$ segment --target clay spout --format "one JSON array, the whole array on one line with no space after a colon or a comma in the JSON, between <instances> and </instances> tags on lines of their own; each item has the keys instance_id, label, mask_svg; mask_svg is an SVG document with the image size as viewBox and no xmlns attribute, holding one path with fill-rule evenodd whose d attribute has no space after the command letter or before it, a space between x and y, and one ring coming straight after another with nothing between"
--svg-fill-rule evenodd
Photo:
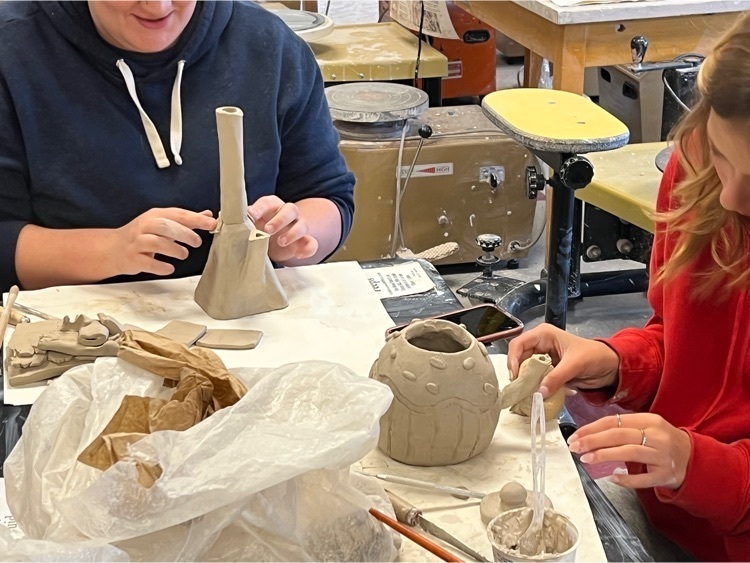
<instances>
[{"instance_id":1,"label":"clay spout","mask_svg":"<svg viewBox=\"0 0 750 563\"><path fill-rule=\"evenodd\" d=\"M500 409L504 409L510 407L533 395L538 389L543 379L552 368L551 359L546 355L537 354L525 361L519 371L518 377L500 391L499 396Z\"/></svg>"}]
</instances>

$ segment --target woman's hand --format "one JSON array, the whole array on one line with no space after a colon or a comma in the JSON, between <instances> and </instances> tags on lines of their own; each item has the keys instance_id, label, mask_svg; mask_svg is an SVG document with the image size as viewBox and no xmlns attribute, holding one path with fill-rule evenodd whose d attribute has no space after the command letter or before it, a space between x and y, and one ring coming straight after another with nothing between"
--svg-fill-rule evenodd
<instances>
[{"instance_id":1,"label":"woman's hand","mask_svg":"<svg viewBox=\"0 0 750 563\"><path fill-rule=\"evenodd\" d=\"M604 343L575 336L551 325L545 323L511 340L508 353L508 368L512 378L518 377L519 365L533 354L550 354L554 367L542 381L539 390L546 399L567 384L574 388L589 390L615 385L618 380L619 358L615 352Z\"/></svg>"},{"instance_id":2,"label":"woman's hand","mask_svg":"<svg viewBox=\"0 0 750 563\"><path fill-rule=\"evenodd\" d=\"M271 235L269 246L269 256L273 261L282 263L296 259L305 259L314 256L318 250L318 240L308 234L310 229L308 223L305 218L301 216L299 207L293 203L285 203L276 195L261 197L252 205L247 208L249 214L258 229Z\"/></svg>"},{"instance_id":3,"label":"woman's hand","mask_svg":"<svg viewBox=\"0 0 750 563\"><path fill-rule=\"evenodd\" d=\"M174 272L174 266L156 258L157 254L181 260L187 259L189 252L187 246L195 248L201 246L202 240L195 230L213 230L216 224L211 211L195 212L177 208L154 208L140 215L124 226L114 231L112 258L115 262L114 269L118 274L128 274L132 275L144 272L164 276Z\"/></svg>"},{"instance_id":4,"label":"woman's hand","mask_svg":"<svg viewBox=\"0 0 750 563\"><path fill-rule=\"evenodd\" d=\"M585 463L620 462L634 462L646 465L647 473L635 475L612 475L611 480L620 485L631 488L641 488L660 487L676 489L682 486L692 452L692 444L688 433L671 425L661 416L650 413L635 413L604 417L577 430L568 440L570 452L582 454L581 461Z\"/></svg>"}]
</instances>

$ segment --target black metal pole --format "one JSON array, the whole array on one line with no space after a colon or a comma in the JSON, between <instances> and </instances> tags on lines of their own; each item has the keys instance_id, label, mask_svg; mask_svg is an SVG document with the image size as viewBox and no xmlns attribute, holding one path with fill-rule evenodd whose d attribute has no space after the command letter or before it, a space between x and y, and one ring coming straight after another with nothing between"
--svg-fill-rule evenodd
<instances>
[{"instance_id":1,"label":"black metal pole","mask_svg":"<svg viewBox=\"0 0 750 563\"><path fill-rule=\"evenodd\" d=\"M547 254L547 284L545 322L549 323L565 330L568 298L568 288L570 272L571 249L573 234L573 221L575 202L574 191L568 188L560 180L557 172L550 183L553 187L552 200L550 215L550 225L549 246Z\"/></svg>"}]
</instances>

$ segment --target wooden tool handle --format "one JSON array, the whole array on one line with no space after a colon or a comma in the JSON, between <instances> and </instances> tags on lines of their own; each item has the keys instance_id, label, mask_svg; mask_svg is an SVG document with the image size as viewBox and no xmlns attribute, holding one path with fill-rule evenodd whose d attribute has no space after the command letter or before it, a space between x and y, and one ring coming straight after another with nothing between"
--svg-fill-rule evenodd
<instances>
[{"instance_id":1,"label":"wooden tool handle","mask_svg":"<svg viewBox=\"0 0 750 563\"><path fill-rule=\"evenodd\" d=\"M0 349L2 346L5 332L9 323L14 303L18 294L19 290L18 286L13 285L11 288L8 295L8 300L0 318Z\"/></svg>"},{"instance_id":2,"label":"wooden tool handle","mask_svg":"<svg viewBox=\"0 0 750 563\"><path fill-rule=\"evenodd\" d=\"M449 562L463 563L463 561L451 553L420 534L394 520L385 514L373 508L368 511L377 519L408 538L444 561Z\"/></svg>"},{"instance_id":3,"label":"wooden tool handle","mask_svg":"<svg viewBox=\"0 0 750 563\"><path fill-rule=\"evenodd\" d=\"M30 320L22 313L14 309L11 312L9 319L9 325L14 326L21 323L26 323ZM5 307L0 307L0 316L4 311Z\"/></svg>"},{"instance_id":4,"label":"wooden tool handle","mask_svg":"<svg viewBox=\"0 0 750 563\"><path fill-rule=\"evenodd\" d=\"M418 523L418 519L420 512L417 508L395 494L388 490L386 492L392 505L398 521L411 526L416 526Z\"/></svg>"}]
</instances>

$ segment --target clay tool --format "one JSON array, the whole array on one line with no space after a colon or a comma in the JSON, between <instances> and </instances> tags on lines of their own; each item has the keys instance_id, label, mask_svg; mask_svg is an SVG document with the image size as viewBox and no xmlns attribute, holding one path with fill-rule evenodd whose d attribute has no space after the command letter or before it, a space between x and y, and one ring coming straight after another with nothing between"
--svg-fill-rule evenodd
<instances>
[{"instance_id":1,"label":"clay tool","mask_svg":"<svg viewBox=\"0 0 750 563\"><path fill-rule=\"evenodd\" d=\"M30 319L17 310L13 309L12 308L8 325L15 326L18 324L25 323L29 323ZM4 307L0 307L0 314L4 313Z\"/></svg>"},{"instance_id":2,"label":"clay tool","mask_svg":"<svg viewBox=\"0 0 750 563\"><path fill-rule=\"evenodd\" d=\"M38 310L18 303L15 303L13 307L17 310L28 315L36 316L36 317L47 320L60 320L60 319Z\"/></svg>"},{"instance_id":3,"label":"clay tool","mask_svg":"<svg viewBox=\"0 0 750 563\"><path fill-rule=\"evenodd\" d=\"M444 561L456 563L463 563L463 561L451 553L422 535L414 531L376 509L372 508L368 512L375 518L411 540Z\"/></svg>"},{"instance_id":4,"label":"clay tool","mask_svg":"<svg viewBox=\"0 0 750 563\"><path fill-rule=\"evenodd\" d=\"M374 476L379 479L385 481L424 489L437 491L449 494L463 499L470 498L476 498L480 499L484 498L486 494L462 488L448 486L430 482L387 474L375 474Z\"/></svg>"},{"instance_id":5,"label":"clay tool","mask_svg":"<svg viewBox=\"0 0 750 563\"><path fill-rule=\"evenodd\" d=\"M0 343L3 342L5 332L9 323L14 303L18 294L19 290L18 286L15 285L10 288L6 305L0 317Z\"/></svg>"},{"instance_id":6,"label":"clay tool","mask_svg":"<svg viewBox=\"0 0 750 563\"><path fill-rule=\"evenodd\" d=\"M531 420L531 442L533 489L535 494L532 519L529 526L519 539L518 544L518 549L523 556L536 556L544 550L542 531L545 509L545 478L546 450L545 441L546 429L544 407L541 393L537 392L533 394ZM539 447L537 443L537 427L541 438Z\"/></svg>"},{"instance_id":7,"label":"clay tool","mask_svg":"<svg viewBox=\"0 0 750 563\"><path fill-rule=\"evenodd\" d=\"M398 521L413 527L418 526L423 530L437 538L446 542L464 553L478 562L486 562L490 561L451 534L423 517L422 511L396 495L389 491L386 491L393 506Z\"/></svg>"}]
</instances>

